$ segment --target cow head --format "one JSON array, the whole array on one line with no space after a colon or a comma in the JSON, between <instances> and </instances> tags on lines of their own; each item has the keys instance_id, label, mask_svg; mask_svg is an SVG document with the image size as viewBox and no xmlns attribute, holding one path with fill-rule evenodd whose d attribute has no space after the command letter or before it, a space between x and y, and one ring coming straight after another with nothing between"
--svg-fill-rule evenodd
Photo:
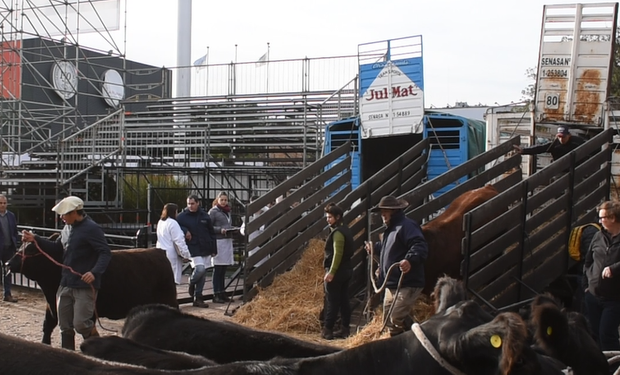
<instances>
[{"instance_id":1,"label":"cow head","mask_svg":"<svg viewBox=\"0 0 620 375\"><path fill-rule=\"evenodd\" d=\"M37 281L37 276L42 268L47 267L53 264L47 257L43 255L36 243L23 243L19 250L16 253L7 263L11 272L20 273L32 280ZM62 247L60 246L49 248L47 252L54 260L62 263ZM54 234L48 238L49 240L54 241L58 238L59 234Z\"/></svg>"},{"instance_id":2,"label":"cow head","mask_svg":"<svg viewBox=\"0 0 620 375\"><path fill-rule=\"evenodd\" d=\"M533 302L531 308L531 325L536 346L540 347L546 354L561 361L572 368L575 375L589 374L594 375L604 375L609 374L609 367L605 357L592 337L586 319L582 314L574 312L568 313L560 308L555 300L547 296L537 296Z\"/></svg>"},{"instance_id":3,"label":"cow head","mask_svg":"<svg viewBox=\"0 0 620 375\"><path fill-rule=\"evenodd\" d=\"M482 310L480 306L472 301L458 303L448 309L442 314L436 315L423 325L425 332L432 331L434 325L439 352L452 364L467 374L499 374L503 375L560 373L530 347L527 342L527 330L526 323L515 313L502 313L492 320L489 314Z\"/></svg>"},{"instance_id":4,"label":"cow head","mask_svg":"<svg viewBox=\"0 0 620 375\"><path fill-rule=\"evenodd\" d=\"M467 292L462 282L450 277L444 275L443 277L439 278L431 295L434 302L434 306L435 314L443 313L448 308L460 302L468 299Z\"/></svg>"}]
</instances>

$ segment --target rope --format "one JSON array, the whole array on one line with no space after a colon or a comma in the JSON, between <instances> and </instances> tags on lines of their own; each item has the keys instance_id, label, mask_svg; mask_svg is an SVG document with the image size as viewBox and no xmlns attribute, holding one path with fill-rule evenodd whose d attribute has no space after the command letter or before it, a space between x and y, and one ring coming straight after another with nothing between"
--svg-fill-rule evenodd
<instances>
[{"instance_id":1,"label":"rope","mask_svg":"<svg viewBox=\"0 0 620 375\"><path fill-rule=\"evenodd\" d=\"M435 361L442 367L454 375L465 375L465 374L445 360L440 354L434 347L430 341L426 336L417 322L412 325L412 330L422 345Z\"/></svg>"},{"instance_id":2,"label":"rope","mask_svg":"<svg viewBox=\"0 0 620 375\"><path fill-rule=\"evenodd\" d=\"M73 274L79 276L80 278L84 275L74 270L70 267L59 262L54 259L47 253L43 251L36 240L34 238L33 242L40 254L44 255L44 256L54 264L62 268L69 270ZM97 312L96 306L96 302L95 301L94 311L95 322L99 324L100 328L106 331L111 332L118 332L115 330L109 329L103 326ZM23 253L21 254L22 260L22 267L26 258L35 256L39 254L36 254L31 256L27 256ZM96 291L93 285L89 284L94 297L94 302L96 299Z\"/></svg>"},{"instance_id":3,"label":"rope","mask_svg":"<svg viewBox=\"0 0 620 375\"><path fill-rule=\"evenodd\" d=\"M390 266L386 274L386 276L380 288L377 288L372 269L374 258L374 247L370 241L370 260L369 275L375 294L381 293L386 287L387 281L391 273L400 263L395 263ZM384 316L383 324L379 332L381 334L386 327L388 320L392 313L395 306L395 302L398 295L399 294L404 273L401 272L398 283L396 291L393 297L393 302L390 306L389 310Z\"/></svg>"}]
</instances>

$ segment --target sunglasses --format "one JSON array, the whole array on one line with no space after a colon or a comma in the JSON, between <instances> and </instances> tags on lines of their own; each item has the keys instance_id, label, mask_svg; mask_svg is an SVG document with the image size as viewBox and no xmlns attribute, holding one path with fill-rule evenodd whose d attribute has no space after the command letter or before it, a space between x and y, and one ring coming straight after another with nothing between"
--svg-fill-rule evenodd
<instances>
[{"instance_id":1,"label":"sunglasses","mask_svg":"<svg viewBox=\"0 0 620 375\"><path fill-rule=\"evenodd\" d=\"M601 216L597 217L600 219L598 220L607 219L613 216L614 215L608 215L606 216Z\"/></svg>"}]
</instances>

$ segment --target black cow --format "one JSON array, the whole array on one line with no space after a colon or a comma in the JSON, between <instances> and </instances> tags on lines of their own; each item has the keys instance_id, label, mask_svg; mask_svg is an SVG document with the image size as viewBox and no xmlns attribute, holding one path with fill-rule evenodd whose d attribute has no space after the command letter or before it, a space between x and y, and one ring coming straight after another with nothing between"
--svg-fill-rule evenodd
<instances>
[{"instance_id":1,"label":"black cow","mask_svg":"<svg viewBox=\"0 0 620 375\"><path fill-rule=\"evenodd\" d=\"M165 372L101 363L69 351L61 350L0 334L0 366L3 375L42 374L50 375L65 374L95 375L108 374L142 374L149 373L217 375L232 374L275 375L337 375L381 375L386 374L447 375L451 373L433 359L413 332L409 331L393 338L371 342L354 348L327 355L312 358L290 359L278 359L268 362L251 361L231 363L191 370ZM518 315L511 313L502 313L489 323L487 314L473 301L465 301L447 309L444 313L435 315L421 326L427 340L443 359L466 375L559 375L563 373L554 367L554 362L538 354L527 345L525 323ZM233 345L227 349L237 351L248 349ZM240 339L236 344L244 344ZM34 361L32 353L37 353Z\"/></svg>"},{"instance_id":2,"label":"black cow","mask_svg":"<svg viewBox=\"0 0 620 375\"><path fill-rule=\"evenodd\" d=\"M101 287L98 294L96 306L96 314L100 317L115 319L125 318L131 308L141 305L155 303L164 304L178 308L174 278L170 264L163 250L151 248L112 251L112 257L107 269L102 278ZM43 326L43 334L42 343L51 344L51 335L58 322L55 299L61 276L61 268L53 263L39 251L34 243L29 243L24 247L8 262L11 272L21 273L28 278L37 282L45 296L47 304L46 314ZM55 260L61 263L63 251L61 243L42 240L39 246Z\"/></svg>"},{"instance_id":3,"label":"black cow","mask_svg":"<svg viewBox=\"0 0 620 375\"><path fill-rule=\"evenodd\" d=\"M536 297L531 306L531 329L536 345L546 354L558 359L566 365L571 367L575 375L609 375L609 366L607 360L590 333L587 321L582 314L575 312L567 312L559 307L557 303L553 298L544 295Z\"/></svg>"},{"instance_id":4,"label":"black cow","mask_svg":"<svg viewBox=\"0 0 620 375\"><path fill-rule=\"evenodd\" d=\"M86 340L81 344L80 348L83 353L89 356L105 360L122 363L143 366L147 368L173 370L193 369L217 364L201 356L179 352L167 351L144 345L128 339L117 336L107 336L105 337L92 337Z\"/></svg>"},{"instance_id":5,"label":"black cow","mask_svg":"<svg viewBox=\"0 0 620 375\"><path fill-rule=\"evenodd\" d=\"M162 305L146 305L132 309L126 319L122 331L123 337L130 339L143 344L162 349L199 355L219 363L227 363L235 361L254 360L267 360L277 357L291 358L312 357L337 352L340 348L312 343L304 341L280 334L256 330L230 322L219 322L184 313L178 310Z\"/></svg>"}]
</instances>

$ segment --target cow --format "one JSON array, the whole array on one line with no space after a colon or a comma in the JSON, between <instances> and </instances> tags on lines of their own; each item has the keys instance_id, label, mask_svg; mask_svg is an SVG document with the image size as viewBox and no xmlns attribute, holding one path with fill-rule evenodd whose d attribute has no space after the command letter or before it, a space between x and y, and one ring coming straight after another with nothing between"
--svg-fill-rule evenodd
<instances>
[{"instance_id":1,"label":"cow","mask_svg":"<svg viewBox=\"0 0 620 375\"><path fill-rule=\"evenodd\" d=\"M179 352L167 351L144 345L128 339L117 336L107 336L103 337L91 337L84 341L80 346L81 352L88 356L110 361L141 366L148 368L155 369L175 370L192 369L215 365L216 363L201 356Z\"/></svg>"},{"instance_id":2,"label":"cow","mask_svg":"<svg viewBox=\"0 0 620 375\"><path fill-rule=\"evenodd\" d=\"M246 327L230 322L220 322L184 313L168 306L155 304L136 307L129 312L122 329L122 336L139 343L161 349L199 355L219 363L227 363L235 361L256 360L267 360L277 357L310 357L333 353L341 350L340 348L307 342L281 334L261 331Z\"/></svg>"},{"instance_id":3,"label":"cow","mask_svg":"<svg viewBox=\"0 0 620 375\"><path fill-rule=\"evenodd\" d=\"M535 352L526 342L527 330L524 321L515 313L502 313L493 319L473 301L463 301L432 317L418 327L417 333L410 331L392 338L370 342L351 349L311 358L278 358L268 362L258 361L236 362L190 370L176 371L163 371L100 362L74 353L0 334L0 366L3 374L44 374L48 375L71 374L98 375L107 374L184 374L217 375L232 374L275 375L332 375L378 375L389 374L446 375L459 372L464 375L562 375L555 361ZM236 344L228 349L235 351L248 349L239 347L248 337L238 337ZM32 353L36 353L36 360L32 361ZM184 332L179 332L177 336L183 338Z\"/></svg>"},{"instance_id":4,"label":"cow","mask_svg":"<svg viewBox=\"0 0 620 375\"><path fill-rule=\"evenodd\" d=\"M428 256L425 262L425 287L423 292L429 296L438 279L444 274L454 278L460 278L460 268L463 257L461 251L461 242L464 235L463 226L463 217L465 213L498 195L498 191L491 185L486 186L466 192L455 199L444 212L426 224L422 226L422 232L428 244Z\"/></svg>"},{"instance_id":5,"label":"cow","mask_svg":"<svg viewBox=\"0 0 620 375\"><path fill-rule=\"evenodd\" d=\"M131 308L144 304L157 303L178 308L176 292L176 286L170 264L163 250L154 248L144 249L114 250L108 267L102 277L101 287L98 293L95 312L98 317L104 317L115 320L125 318ZM10 271L20 273L31 280L36 281L43 292L47 303L46 313L43 325L43 334L42 343L51 345L51 335L58 322L57 317L57 309L55 300L61 277L61 268L41 253L36 243L27 243L8 262ZM63 250L62 246L59 242L41 241L40 247L52 258L62 264Z\"/></svg>"},{"instance_id":6,"label":"cow","mask_svg":"<svg viewBox=\"0 0 620 375\"><path fill-rule=\"evenodd\" d=\"M556 300L549 296L539 295L531 303L530 326L535 345L548 355L556 358L566 365L571 367L575 375L609 375L609 365L604 355L591 335L586 318L578 312L568 312L560 308Z\"/></svg>"}]
</instances>

